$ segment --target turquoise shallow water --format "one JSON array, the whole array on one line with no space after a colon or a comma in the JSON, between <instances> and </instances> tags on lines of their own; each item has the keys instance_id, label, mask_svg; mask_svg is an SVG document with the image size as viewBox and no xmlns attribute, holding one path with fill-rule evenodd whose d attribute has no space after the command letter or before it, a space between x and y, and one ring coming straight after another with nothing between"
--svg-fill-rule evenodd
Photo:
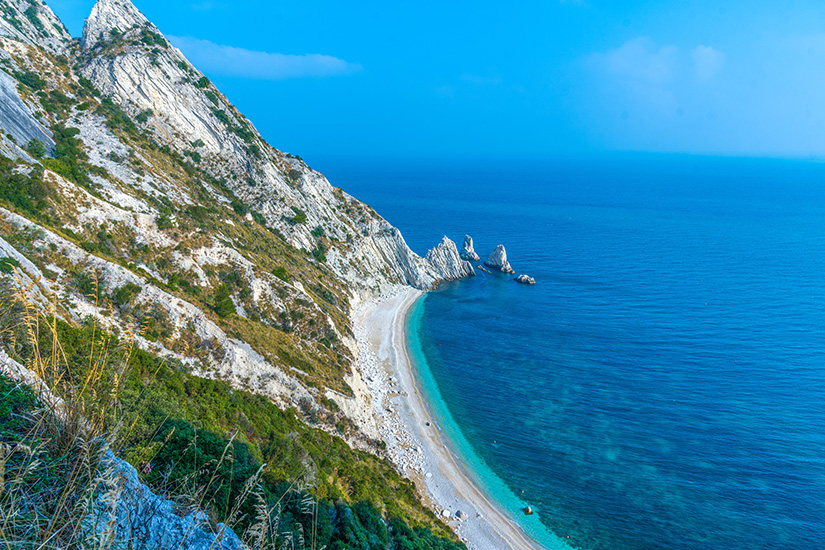
<instances>
[{"instance_id":1,"label":"turquoise shallow water","mask_svg":"<svg viewBox=\"0 0 825 550\"><path fill-rule=\"evenodd\" d=\"M819 549L825 547L825 260L825 165L803 162L665 157L624 157L528 166L489 162L473 166L334 163L322 167L333 182L367 202L401 229L413 249L422 253L445 233L455 240L470 232L481 255L504 243L516 270L537 277L536 287L517 286L508 276L482 274L471 280L443 285L417 305L412 346L431 375L429 385L454 423L444 422L458 449L509 510L525 501L539 510L541 526L577 547L612 549L735 549L768 548Z\"/></svg>"}]
</instances>

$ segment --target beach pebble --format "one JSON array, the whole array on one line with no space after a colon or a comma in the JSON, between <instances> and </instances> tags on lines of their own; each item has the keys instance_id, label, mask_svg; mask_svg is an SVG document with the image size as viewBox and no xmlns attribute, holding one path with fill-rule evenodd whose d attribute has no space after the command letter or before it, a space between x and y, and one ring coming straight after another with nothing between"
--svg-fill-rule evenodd
<instances>
[{"instance_id":1,"label":"beach pebble","mask_svg":"<svg viewBox=\"0 0 825 550\"><path fill-rule=\"evenodd\" d=\"M468 515L462 511L457 511L456 513L456 517L463 520L468 518Z\"/></svg>"},{"instance_id":2,"label":"beach pebble","mask_svg":"<svg viewBox=\"0 0 825 550\"><path fill-rule=\"evenodd\" d=\"M448 518L452 515L450 511L446 509L444 509L441 513L442 517Z\"/></svg>"}]
</instances>

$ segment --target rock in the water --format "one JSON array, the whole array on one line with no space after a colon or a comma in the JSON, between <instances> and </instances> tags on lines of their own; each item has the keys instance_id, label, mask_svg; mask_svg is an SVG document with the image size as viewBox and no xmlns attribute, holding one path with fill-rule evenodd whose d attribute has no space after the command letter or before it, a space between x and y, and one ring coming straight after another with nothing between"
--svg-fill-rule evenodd
<instances>
[{"instance_id":1,"label":"rock in the water","mask_svg":"<svg viewBox=\"0 0 825 550\"><path fill-rule=\"evenodd\" d=\"M533 513L533 511L531 507L529 506L527 506L524 510L525 515L532 515Z\"/></svg>"},{"instance_id":2,"label":"rock in the water","mask_svg":"<svg viewBox=\"0 0 825 550\"><path fill-rule=\"evenodd\" d=\"M531 285L535 285L536 283L535 279L525 274L522 274L515 278L515 281L522 284Z\"/></svg>"},{"instance_id":3,"label":"rock in the water","mask_svg":"<svg viewBox=\"0 0 825 550\"><path fill-rule=\"evenodd\" d=\"M474 250L472 237L468 235L465 235L462 249L460 253L461 258L466 261L479 261L480 258Z\"/></svg>"},{"instance_id":4,"label":"rock in the water","mask_svg":"<svg viewBox=\"0 0 825 550\"><path fill-rule=\"evenodd\" d=\"M504 273L515 273L507 259L506 251L504 245L498 245L484 263L489 267Z\"/></svg>"}]
</instances>

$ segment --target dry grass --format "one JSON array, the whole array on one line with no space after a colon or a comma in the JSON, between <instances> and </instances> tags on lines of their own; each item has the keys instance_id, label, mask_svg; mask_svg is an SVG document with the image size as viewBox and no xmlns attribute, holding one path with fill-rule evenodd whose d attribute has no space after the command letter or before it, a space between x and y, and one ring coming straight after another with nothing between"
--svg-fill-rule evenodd
<instances>
[{"instance_id":1,"label":"dry grass","mask_svg":"<svg viewBox=\"0 0 825 550\"><path fill-rule=\"evenodd\" d=\"M133 350L132 333L115 341L106 331L95 327L87 365L79 372L72 372L58 337L56 306L43 313L29 299L18 278L18 290L1 308L18 308L20 325L0 327L0 333L15 334L25 333L31 350L26 366L42 383L39 397L29 388L13 385L0 377L0 412L6 406L9 415L0 415L0 549L52 550L73 548L94 549L123 548L123 529L118 527L116 510L123 505L123 484L106 455L127 437L141 410L124 413L120 405L119 394L129 373L129 358ZM240 497L224 503L223 516L230 527L243 519L241 509L246 502L254 502L255 517L243 538L249 549L303 548L316 549L315 532L289 537L287 546L279 529L281 500L270 505L263 496L261 480L265 465L244 482ZM169 489L183 516L189 511L216 505L208 498L223 463L233 461L233 435L217 463L203 465L212 469L212 476L206 484L184 483ZM307 512L318 505L312 497L305 497ZM281 498L297 492L297 480ZM127 548L142 547L138 541L127 541ZM221 547L218 536L213 544L216 550ZM223 523L215 534L222 535Z\"/></svg>"}]
</instances>

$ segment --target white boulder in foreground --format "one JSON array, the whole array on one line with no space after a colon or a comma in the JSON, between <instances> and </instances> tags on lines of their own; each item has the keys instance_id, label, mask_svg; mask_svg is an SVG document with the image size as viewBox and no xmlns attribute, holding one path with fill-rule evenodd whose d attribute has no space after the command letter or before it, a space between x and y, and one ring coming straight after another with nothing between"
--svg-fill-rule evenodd
<instances>
[{"instance_id":1,"label":"white boulder in foreground","mask_svg":"<svg viewBox=\"0 0 825 550\"><path fill-rule=\"evenodd\" d=\"M512 274L515 273L507 259L506 251L504 245L498 245L495 249L489 256L485 262L485 265L503 273L508 273Z\"/></svg>"}]
</instances>

